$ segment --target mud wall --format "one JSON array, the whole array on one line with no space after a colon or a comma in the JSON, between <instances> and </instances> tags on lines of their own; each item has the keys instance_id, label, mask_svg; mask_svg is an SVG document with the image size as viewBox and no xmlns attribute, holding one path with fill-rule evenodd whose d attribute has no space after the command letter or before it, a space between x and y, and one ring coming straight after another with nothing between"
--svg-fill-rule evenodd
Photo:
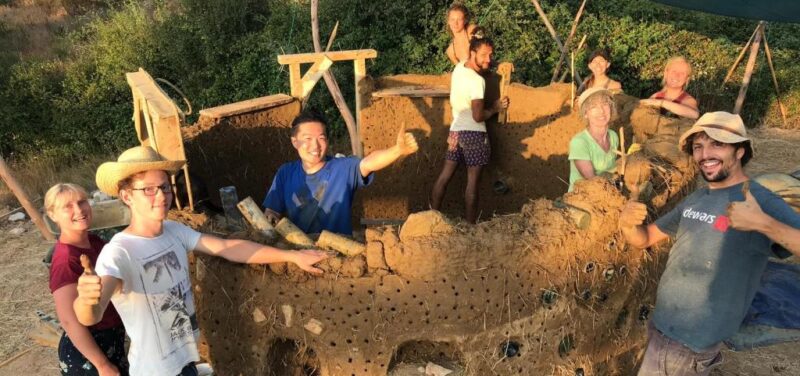
<instances>
[{"instance_id":1,"label":"mud wall","mask_svg":"<svg viewBox=\"0 0 800 376\"><path fill-rule=\"evenodd\" d=\"M492 215L516 212L532 198L542 197L555 198L565 193L568 187L569 166L567 158L570 138L586 127L570 107L570 86L565 84L534 88L519 84L512 84L508 91L510 102L506 124L498 124L494 117L487 124L492 151L490 164L483 170L479 190L479 209L484 220ZM420 151L378 173L372 186L362 192L363 216L367 218L405 218L409 213L429 208L430 191L443 166L447 137L452 116L448 97L415 98L396 96L371 99L361 113L361 131L365 154L393 145L400 122L405 122L408 130L415 134L420 144ZM449 88L449 75L438 76L403 75L377 79L374 83L374 90L410 85ZM463 200L467 172L463 166L457 172L447 189L442 211L450 215L464 215ZM487 81L487 101L498 98L498 77L490 77ZM622 96L621 119L617 124L626 124L631 110L631 97ZM496 186L508 186L508 193L498 193Z\"/></svg>"},{"instance_id":2,"label":"mud wall","mask_svg":"<svg viewBox=\"0 0 800 376\"><path fill-rule=\"evenodd\" d=\"M262 202L277 170L283 163L296 159L297 155L290 142L290 126L293 119L299 114L300 104L297 100L289 103L243 114L217 119L201 117L196 124L183 129L184 142L191 174L199 176L201 181L206 185L209 198L219 206L219 187L236 185L238 196L242 199L250 195L258 204Z\"/></svg>"}]
</instances>

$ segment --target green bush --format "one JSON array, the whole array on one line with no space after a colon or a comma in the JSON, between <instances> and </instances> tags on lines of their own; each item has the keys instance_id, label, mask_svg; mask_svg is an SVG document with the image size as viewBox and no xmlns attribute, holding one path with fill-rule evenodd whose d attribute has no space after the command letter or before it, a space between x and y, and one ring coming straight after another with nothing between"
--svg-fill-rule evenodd
<instances>
[{"instance_id":1,"label":"green bush","mask_svg":"<svg viewBox=\"0 0 800 376\"><path fill-rule=\"evenodd\" d=\"M135 143L131 119L131 97L123 75L142 67L156 77L165 78L180 87L197 109L280 92L288 92L288 71L276 62L276 55L312 51L308 0L210 0L74 1L85 11L86 4L103 3L99 10L82 15L88 22L62 39L67 55L52 61L20 60L2 47L0 56L0 153L53 153L68 156L114 152ZM698 97L702 111L731 110L743 69L739 69L729 85L721 86L723 76L756 26L756 21L734 19L672 8L645 1L610 0L589 3L574 40L587 36L587 47L576 55L576 69L586 75L585 58L594 48L605 47L613 53L611 75L622 82L627 94L644 97L659 89L664 60L681 53L694 63L695 74L689 90ZM333 50L375 48L380 56L368 62L368 72L374 76L408 73L442 74L452 68L443 52L450 40L445 30L445 13L450 0L415 1L320 0L319 22L323 46L336 21L340 24ZM530 1L518 0L466 0L466 5L474 11L474 20L488 29L497 46L496 58L515 62L514 80L536 86L547 85L560 54ZM794 64L800 57L800 26L774 23L767 28L785 101L793 114L800 108L800 66ZM748 124L776 123L775 94L762 52L743 111ZM562 39L566 37L580 2L576 0L563 2L543 1L542 5ZM351 64L335 64L333 71L352 109L353 75ZM311 105L324 109L331 120L340 117L322 81L311 96ZM6 30L0 22L0 47L4 46ZM334 120L334 131L343 135L341 120Z\"/></svg>"}]
</instances>

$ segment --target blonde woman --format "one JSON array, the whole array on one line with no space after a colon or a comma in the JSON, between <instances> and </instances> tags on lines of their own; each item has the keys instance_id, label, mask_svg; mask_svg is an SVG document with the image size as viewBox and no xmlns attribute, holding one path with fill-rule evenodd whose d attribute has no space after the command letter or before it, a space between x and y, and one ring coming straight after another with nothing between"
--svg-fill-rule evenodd
<instances>
[{"instance_id":1,"label":"blonde woman","mask_svg":"<svg viewBox=\"0 0 800 376\"><path fill-rule=\"evenodd\" d=\"M85 190L79 186L67 183L55 185L48 190L45 196L45 207L47 214L60 228L60 236L55 246L51 265L49 286L54 298L57 316L64 331L58 347L61 375L128 375L128 367L124 349L125 332L121 320L113 306L108 309L98 323L87 327L78 322L73 307L73 301L78 297L77 286L78 280L83 271L79 257L86 254L92 262L96 261L105 243L102 239L88 232L92 218L92 210L89 204Z\"/></svg>"},{"instance_id":2,"label":"blonde woman","mask_svg":"<svg viewBox=\"0 0 800 376\"><path fill-rule=\"evenodd\" d=\"M476 24L470 24L470 12L463 4L457 3L453 3L447 11L447 19L448 31L452 38L453 38L446 51L448 58L454 65L469 59L469 48L472 35L476 27Z\"/></svg>"},{"instance_id":3,"label":"blonde woman","mask_svg":"<svg viewBox=\"0 0 800 376\"><path fill-rule=\"evenodd\" d=\"M655 93L648 99L642 100L639 102L649 106L658 107L664 115L672 115L692 119L699 119L698 101L686 91L692 72L692 67L686 59L680 56L676 56L669 59L666 64L662 82L663 86L661 90Z\"/></svg>"},{"instance_id":4,"label":"blonde woman","mask_svg":"<svg viewBox=\"0 0 800 376\"><path fill-rule=\"evenodd\" d=\"M615 152L619 147L619 138L615 131L609 129L609 123L617 111L610 91L602 88L593 88L587 90L579 97L578 101L580 118L586 123L586 129L578 133L571 139L569 147L570 175L570 183L568 191L572 192L575 182L584 179L589 179L605 172L610 172L614 170L617 156Z\"/></svg>"}]
</instances>

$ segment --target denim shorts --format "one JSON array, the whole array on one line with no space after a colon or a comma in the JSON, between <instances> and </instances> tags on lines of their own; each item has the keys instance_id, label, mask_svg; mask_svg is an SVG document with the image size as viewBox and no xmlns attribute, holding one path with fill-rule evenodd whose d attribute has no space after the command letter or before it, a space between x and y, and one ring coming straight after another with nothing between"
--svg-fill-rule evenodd
<instances>
[{"instance_id":1,"label":"denim shorts","mask_svg":"<svg viewBox=\"0 0 800 376\"><path fill-rule=\"evenodd\" d=\"M648 326L649 341L638 376L684 376L709 375L711 370L722 364L722 357L721 350L723 346L722 342L700 352L695 352L681 343L664 335L650 322Z\"/></svg>"}]
</instances>

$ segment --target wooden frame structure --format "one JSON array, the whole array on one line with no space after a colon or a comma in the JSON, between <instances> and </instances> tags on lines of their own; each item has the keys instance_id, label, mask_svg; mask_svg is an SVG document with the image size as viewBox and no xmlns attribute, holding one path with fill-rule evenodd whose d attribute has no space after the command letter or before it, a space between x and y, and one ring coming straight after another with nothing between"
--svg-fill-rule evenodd
<instances>
[{"instance_id":1,"label":"wooden frame structure","mask_svg":"<svg viewBox=\"0 0 800 376\"><path fill-rule=\"evenodd\" d=\"M133 120L138 139L142 146L150 146L165 158L169 160L182 160L187 161L183 168L184 176L190 208L194 211L194 205L187 160L180 128L184 121L182 113L175 104L148 73L141 68L136 72L130 72L126 74L126 79L132 91L133 99ZM176 180L175 174L170 176L173 187L173 191L178 210L182 209L175 186Z\"/></svg>"},{"instance_id":2,"label":"wooden frame structure","mask_svg":"<svg viewBox=\"0 0 800 376\"><path fill-rule=\"evenodd\" d=\"M352 50L297 54L277 55L278 64L289 66L291 96L302 101L309 95L315 85L326 72L334 62L352 60L354 64L355 82L355 113L356 125L355 129L350 135L354 154L363 156L363 151L360 140L360 111L367 98L361 86L366 76L366 59L377 58L377 51L373 49L365 49L363 50ZM314 64L301 77L301 64L310 64Z\"/></svg>"}]
</instances>

